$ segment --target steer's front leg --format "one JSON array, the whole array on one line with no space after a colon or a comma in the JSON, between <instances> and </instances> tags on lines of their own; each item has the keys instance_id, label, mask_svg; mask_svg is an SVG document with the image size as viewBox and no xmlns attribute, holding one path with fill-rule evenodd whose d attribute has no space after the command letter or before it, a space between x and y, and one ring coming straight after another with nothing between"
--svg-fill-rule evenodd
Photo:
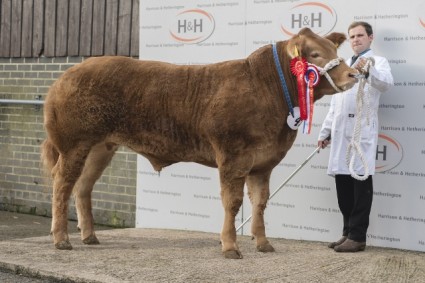
<instances>
[{"instance_id":1,"label":"steer's front leg","mask_svg":"<svg viewBox=\"0 0 425 283\"><path fill-rule=\"evenodd\" d=\"M264 216L264 211L266 207L269 196L269 181L271 172L264 173L266 174L248 175L247 180L248 194L251 202L252 208L252 214L251 231L253 236L256 240L257 250L261 252L274 252L274 248L269 242L266 237L265 231Z\"/></svg>"},{"instance_id":2,"label":"steer's front leg","mask_svg":"<svg viewBox=\"0 0 425 283\"><path fill-rule=\"evenodd\" d=\"M235 218L239 210L243 200L243 196L244 178L240 178L229 180L221 176L221 194L222 202L224 209L225 215L223 227L221 235L222 251L225 258L234 259L241 259L242 255L236 242L236 237Z\"/></svg>"}]
</instances>

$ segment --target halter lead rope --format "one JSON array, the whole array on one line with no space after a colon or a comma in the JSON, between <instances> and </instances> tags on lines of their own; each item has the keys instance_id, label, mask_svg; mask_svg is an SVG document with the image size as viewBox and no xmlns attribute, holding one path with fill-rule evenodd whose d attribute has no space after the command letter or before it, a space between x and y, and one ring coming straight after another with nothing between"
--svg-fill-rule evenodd
<instances>
[{"instance_id":1,"label":"halter lead rope","mask_svg":"<svg viewBox=\"0 0 425 283\"><path fill-rule=\"evenodd\" d=\"M370 123L370 111L369 94L364 92L365 85L367 80L365 75L358 76L359 80L360 78L359 86L356 98L356 118L355 122L353 135L351 141L348 146L346 154L346 160L351 176L356 179L361 181L366 180L369 176L369 168L360 144L361 134L361 123L363 112L363 105L367 104L366 105L367 109L366 117L367 125L371 124ZM364 174L362 177L355 172L354 167L355 159L356 155L358 155L363 166L364 170ZM368 58L365 65L362 70L362 73L364 74L368 71L370 66L374 64L373 58Z\"/></svg>"}]
</instances>

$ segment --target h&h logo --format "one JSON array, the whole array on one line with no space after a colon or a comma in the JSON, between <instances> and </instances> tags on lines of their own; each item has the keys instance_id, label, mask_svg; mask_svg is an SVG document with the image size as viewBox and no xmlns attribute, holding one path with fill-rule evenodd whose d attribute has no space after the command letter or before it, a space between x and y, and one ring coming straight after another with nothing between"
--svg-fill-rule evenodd
<instances>
[{"instance_id":1,"label":"h&h logo","mask_svg":"<svg viewBox=\"0 0 425 283\"><path fill-rule=\"evenodd\" d=\"M202 42L206 40L211 36L214 31L215 27L215 22L213 16L207 12L203 10L199 9L191 9L178 13L172 26L169 31L172 38L177 41L181 43L190 44L198 43Z\"/></svg>"},{"instance_id":2,"label":"h&h logo","mask_svg":"<svg viewBox=\"0 0 425 283\"><path fill-rule=\"evenodd\" d=\"M403 157L403 150L399 142L393 138L387 135L383 134L378 134L378 141L376 153L376 162L375 166L376 172L384 172L392 169L396 167L401 161Z\"/></svg>"},{"instance_id":3,"label":"h&h logo","mask_svg":"<svg viewBox=\"0 0 425 283\"><path fill-rule=\"evenodd\" d=\"M328 5L322 3L316 2L308 2L306 3L299 4L290 9L284 14L282 16L281 26L280 27L283 33L291 37L299 32L303 28L307 27L317 34L323 36L327 34L332 31L335 26L337 22L337 15L333 8Z\"/></svg>"}]
</instances>

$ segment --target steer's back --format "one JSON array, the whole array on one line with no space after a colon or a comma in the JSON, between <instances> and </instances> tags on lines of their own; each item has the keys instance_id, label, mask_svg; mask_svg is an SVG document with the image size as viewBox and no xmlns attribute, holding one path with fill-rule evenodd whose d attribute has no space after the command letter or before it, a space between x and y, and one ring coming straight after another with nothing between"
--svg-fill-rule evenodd
<instances>
[{"instance_id":1,"label":"steer's back","mask_svg":"<svg viewBox=\"0 0 425 283\"><path fill-rule=\"evenodd\" d=\"M50 89L45 106L45 125L50 138L60 150L66 151L66 146L70 140L89 140L97 143L106 141L127 146L151 159L163 160L164 166L179 161L193 161L215 167L215 158L212 146L233 132L233 139L242 140L246 143L253 142L250 131L256 127L255 122L259 120L254 114L261 105L261 98L256 97L251 76L244 60L237 60L202 66L183 66L153 61L142 61L124 57L100 57L89 59L82 63L69 69ZM265 127L258 125L259 130Z\"/></svg>"}]
</instances>

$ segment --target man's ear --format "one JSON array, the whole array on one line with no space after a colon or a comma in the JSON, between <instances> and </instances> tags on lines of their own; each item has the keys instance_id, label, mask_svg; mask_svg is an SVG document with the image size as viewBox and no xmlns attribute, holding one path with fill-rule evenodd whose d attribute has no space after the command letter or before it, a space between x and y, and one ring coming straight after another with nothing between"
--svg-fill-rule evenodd
<instances>
[{"instance_id":1,"label":"man's ear","mask_svg":"<svg viewBox=\"0 0 425 283\"><path fill-rule=\"evenodd\" d=\"M327 39L333 42L334 44L337 48L347 39L345 34L336 32L334 32L324 37Z\"/></svg>"}]
</instances>

